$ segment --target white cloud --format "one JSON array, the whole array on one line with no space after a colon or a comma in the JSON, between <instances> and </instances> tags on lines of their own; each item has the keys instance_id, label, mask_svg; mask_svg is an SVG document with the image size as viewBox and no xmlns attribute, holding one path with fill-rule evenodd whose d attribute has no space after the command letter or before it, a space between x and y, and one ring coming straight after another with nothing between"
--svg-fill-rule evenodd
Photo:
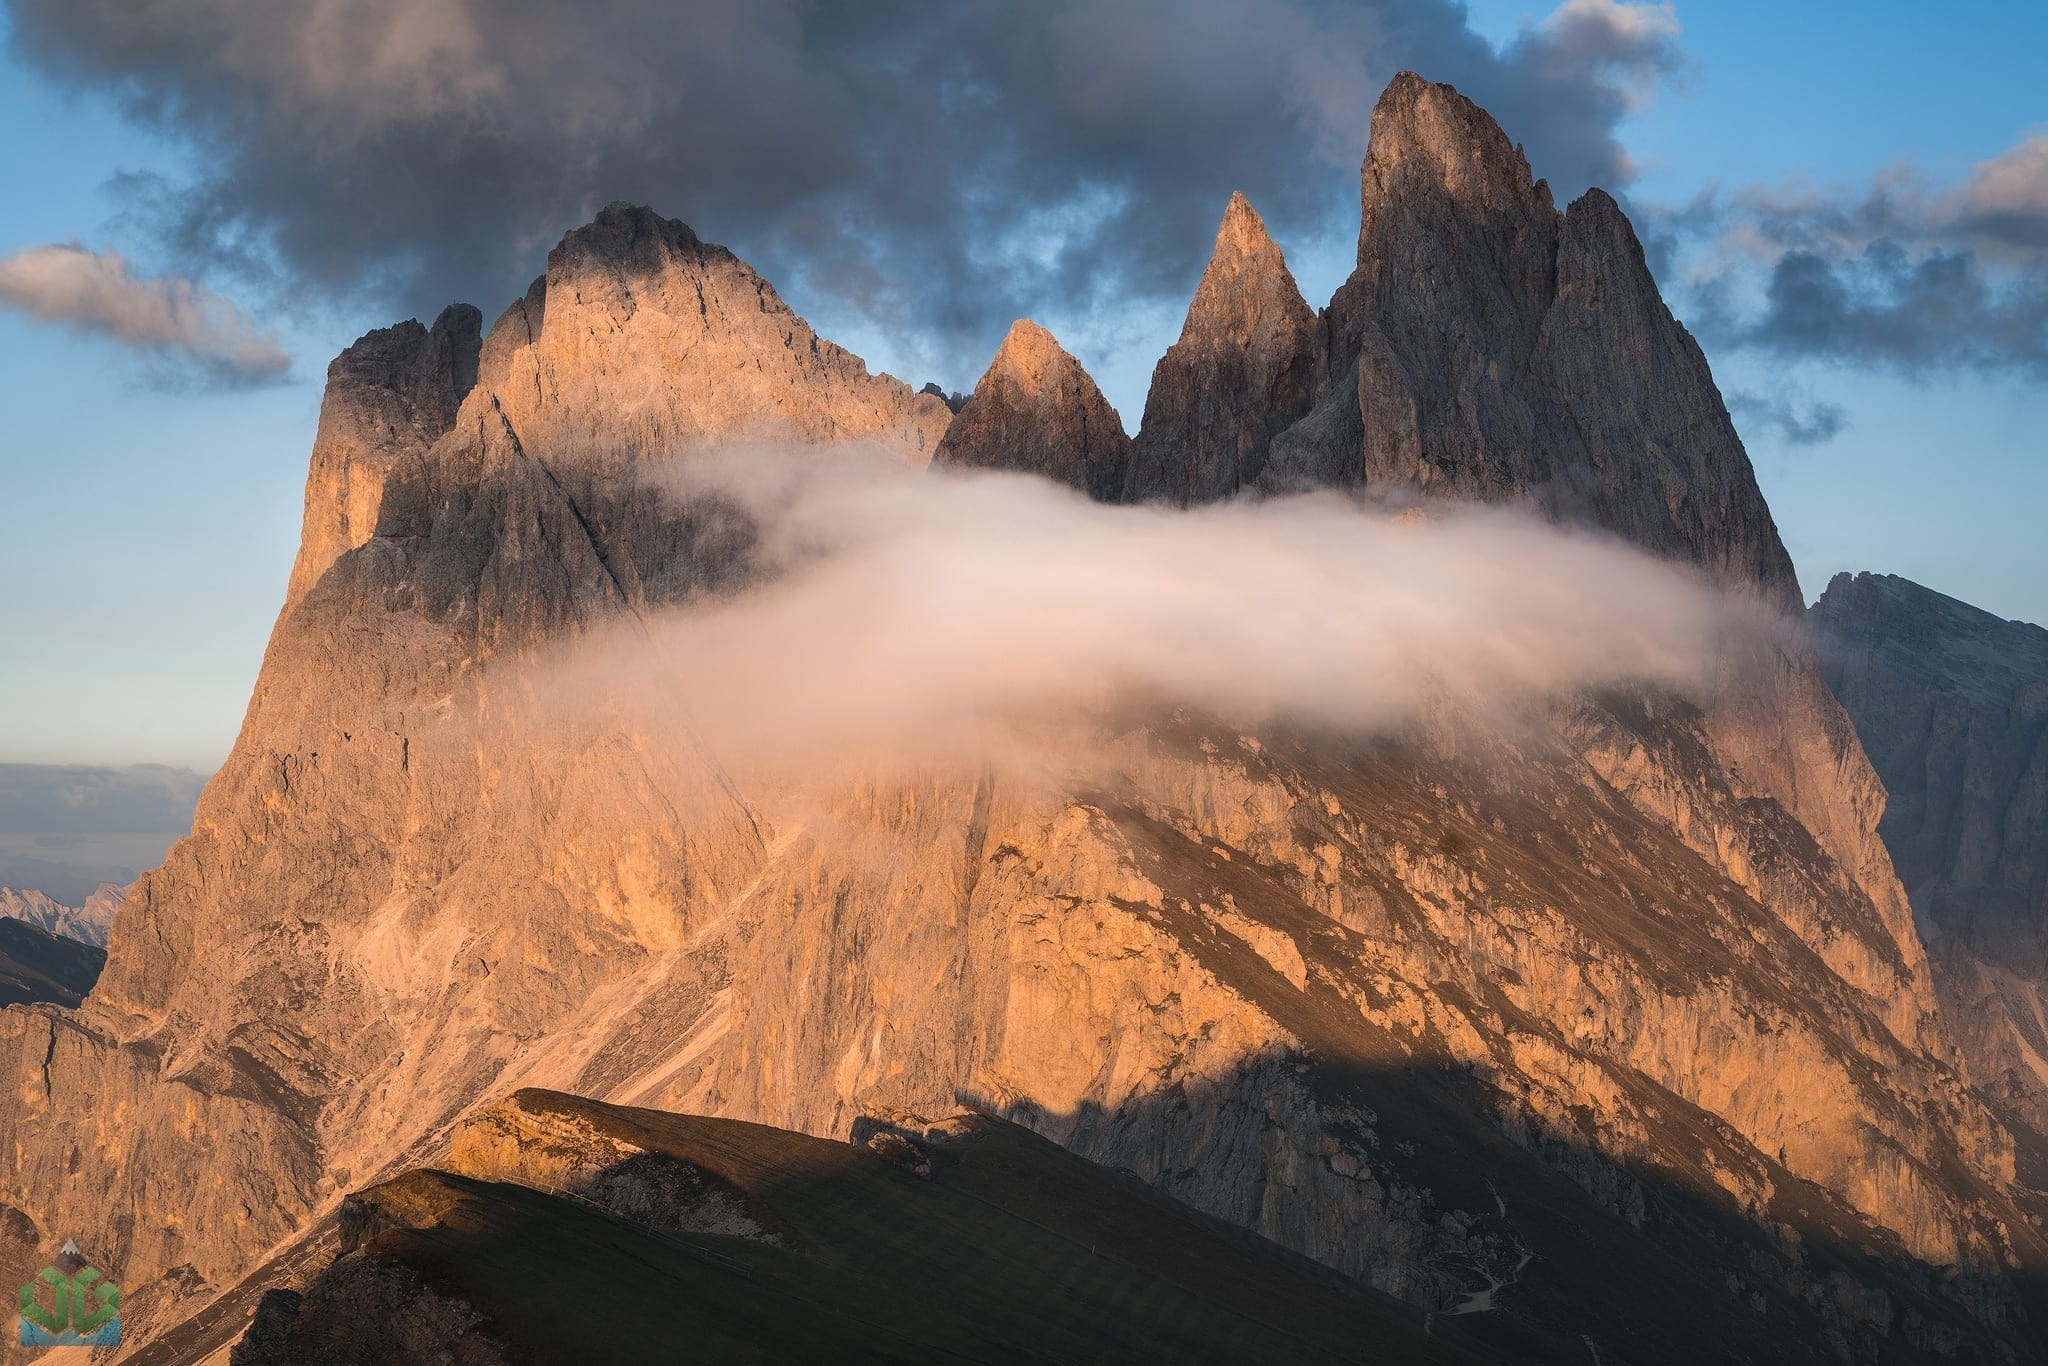
<instances>
[{"instance_id":1,"label":"white cloud","mask_svg":"<svg viewBox=\"0 0 2048 1366\"><path fill-rule=\"evenodd\" d=\"M1572 690L1639 680L1692 688L1724 634L1762 620L1681 569L1619 544L1499 508L1451 507L1402 514L1329 493L1181 510L1103 506L1034 476L905 470L892 460L754 451L691 461L677 478L679 500L737 505L758 529L756 586L736 596L662 613L580 646L558 676L569 708L641 681L728 764L814 770L825 760L982 758L1014 736L1116 708L1188 707L1246 727L1293 721L1366 733L1397 727L1442 696L1507 718Z\"/></svg>"}]
</instances>

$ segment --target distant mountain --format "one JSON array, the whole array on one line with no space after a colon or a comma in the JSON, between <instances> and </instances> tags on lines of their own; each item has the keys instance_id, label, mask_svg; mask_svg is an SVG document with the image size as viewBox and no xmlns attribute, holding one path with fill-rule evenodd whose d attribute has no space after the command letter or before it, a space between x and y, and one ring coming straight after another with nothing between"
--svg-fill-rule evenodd
<instances>
[{"instance_id":1,"label":"distant mountain","mask_svg":"<svg viewBox=\"0 0 2048 1366\"><path fill-rule=\"evenodd\" d=\"M1880 826L1925 932L1939 985L1975 1081L2048 1140L2048 629L1999 617L1899 577L1863 573L1838 575L1810 611L1826 675L1846 707L1890 796Z\"/></svg>"},{"instance_id":2,"label":"distant mountain","mask_svg":"<svg viewBox=\"0 0 2048 1366\"><path fill-rule=\"evenodd\" d=\"M1020 324L958 415L816 335L743 260L650 210L615 204L560 240L541 278L488 328L469 306L369 333L333 362L309 470L302 546L234 752L207 785L189 836L135 886L104 976L83 1008L0 1011L0 1285L62 1229L124 1269L132 1342L225 1341L255 1307L255 1271L317 1272L328 1238L354 1250L264 1321L286 1344L414 1284L539 1357L618 1256L634 1291L726 1285L774 1350L871 1295L939 1345L976 1276L936 1267L932 1295L848 1263L833 1214L870 1225L881 1266L908 1252L889 1220L939 1219L1012 1195L1000 1169L1014 1160L1046 1202L978 1212L963 1241L1017 1257L1010 1323L1056 1330L1043 1232L1073 1229L1098 1205L1114 1238L1138 1210L1009 1131L930 1181L843 1182L847 1136L976 1109L1410 1306L1439 1339L1497 1361L2048 1359L2048 1208L2013 1131L1968 1081L1906 898L1876 827L1885 796L1806 636L1797 579L1703 357L1658 295L1627 217L1597 190L1560 211L1507 134L1457 90L1402 74L1378 102L1362 177L1358 268L1311 327L1249 204L1227 209L1215 259L1133 443L1078 362L1035 325ZM1107 503L1186 503L1307 488L1511 504L1622 539L1716 584L1771 628L1727 644L1693 694L1639 685L1564 696L1513 720L1445 696L1394 733L1346 736L1157 708L1049 717L1027 763L938 760L788 773L750 765L693 726L687 690L662 688L661 616L769 589L761 524L684 477L708 451L741 462L762 445L879 448L904 463L1023 471ZM631 1121L639 1149L681 1146L686 1166L764 1160L786 1246L657 1240L581 1203L514 1188L572 1175L551 1153L465 1177L480 1108L527 1087L712 1118ZM1148 1233L1123 1257L1135 1303L1242 1305ZM549 1111L617 1138L618 1113L529 1098L503 1122L524 1135ZM1074 1234L1062 1294L1088 1306L1110 1269ZM770 1295L808 1278L834 1285L808 1309ZM565 685L557 661L601 641L597 665ZM1218 1257L1255 1279L1291 1256ZM1105 528L1171 516L1083 509ZM857 1345L894 1350L885 1313ZM1325 602L1269 605L1312 626Z\"/></svg>"},{"instance_id":3,"label":"distant mountain","mask_svg":"<svg viewBox=\"0 0 2048 1366\"><path fill-rule=\"evenodd\" d=\"M102 883L78 906L63 905L43 892L0 887L0 917L20 920L52 933L104 949L115 913L125 898L126 888L120 884Z\"/></svg>"},{"instance_id":4,"label":"distant mountain","mask_svg":"<svg viewBox=\"0 0 2048 1366\"><path fill-rule=\"evenodd\" d=\"M98 979L107 957L102 949L13 918L0 918L0 1006L44 1002L67 1007L77 1007Z\"/></svg>"}]
</instances>

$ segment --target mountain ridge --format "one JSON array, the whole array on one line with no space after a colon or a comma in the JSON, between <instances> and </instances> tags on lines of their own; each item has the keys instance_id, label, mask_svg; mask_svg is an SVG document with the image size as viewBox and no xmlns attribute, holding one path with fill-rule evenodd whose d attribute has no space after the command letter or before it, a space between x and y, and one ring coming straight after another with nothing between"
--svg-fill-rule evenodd
<instances>
[{"instance_id":1,"label":"mountain ridge","mask_svg":"<svg viewBox=\"0 0 2048 1366\"><path fill-rule=\"evenodd\" d=\"M2048 1136L2048 902L2048 629L1994 615L1896 576L1842 573L1810 608L1828 681L1847 707L1890 793L1882 829L1929 941L1937 982L1958 1029L1972 1077L2021 1122Z\"/></svg>"},{"instance_id":2,"label":"mountain ridge","mask_svg":"<svg viewBox=\"0 0 2048 1366\"><path fill-rule=\"evenodd\" d=\"M1790 1322L1810 1355L1903 1360L1942 1350L2025 1357L2043 1344L2031 1281L2048 1259L2010 1134L1963 1080L1905 898L1875 831L1883 793L1799 633L1727 652L1703 703L1642 689L1567 699L1514 735L1448 700L1394 735L1243 734L1203 716L1074 717L1063 736L1098 759L1082 773L939 765L796 785L736 767L683 722L655 728L620 684L547 708L544 664L594 634L730 596L754 581L754 528L729 505L655 487L657 464L748 442L880 445L911 465L968 447L976 412L1021 414L1001 449L1030 451L1092 401L1060 361L1064 399L1043 409L979 390L957 416L818 339L743 262L652 211L613 206L551 253L547 274L480 336L475 309L367 337L334 367L309 475L304 549L233 755L209 783L190 837L139 882L115 921L107 972L83 1007L0 1013L0 1056L23 1084L0 1094L0 1142L21 1156L1 1187L0 1270L30 1266L38 1244L66 1228L125 1270L139 1343L167 1332L369 1189L445 1156L465 1121L522 1086L834 1137L887 1114L952 1114L962 1099L1432 1314L1454 1315L1485 1352L1582 1361L1589 1342L1645 1359L1725 1321L1746 1342ZM1314 408L1280 432L1261 480L1534 503L1692 565L1785 614L1796 581L1703 362L1648 282L1632 232L1604 195L1558 216L1497 127L1452 89L1399 77L1380 104L1365 170L1360 269L1319 319ZM1113 500L1130 444L1063 474ZM183 1154L190 1133L218 1135L211 1162L133 1163L134 1150ZM1620 1265L1644 1277L1627 1314L1597 1309ZM1395 266L1449 272L1413 301L1390 287ZM1595 436L1523 449L1564 415ZM81 1132L73 1117L114 1105L125 1131Z\"/></svg>"}]
</instances>

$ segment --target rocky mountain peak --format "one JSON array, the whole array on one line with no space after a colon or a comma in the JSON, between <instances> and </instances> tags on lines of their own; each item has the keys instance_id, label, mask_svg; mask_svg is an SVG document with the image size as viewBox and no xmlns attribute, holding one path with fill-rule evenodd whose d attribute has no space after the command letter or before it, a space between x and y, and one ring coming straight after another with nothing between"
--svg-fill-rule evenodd
<instances>
[{"instance_id":1,"label":"rocky mountain peak","mask_svg":"<svg viewBox=\"0 0 2048 1366\"><path fill-rule=\"evenodd\" d=\"M576 449L580 463L615 472L645 457L669 457L714 441L739 437L813 443L855 440L890 446L912 464L926 462L951 415L942 399L916 393L895 377L870 373L859 357L818 336L750 265L723 247L703 240L688 225L644 207L614 202L590 223L567 234L549 255L546 274L502 315L487 340L477 418L488 431L494 413L530 448Z\"/></svg>"},{"instance_id":2,"label":"rocky mountain peak","mask_svg":"<svg viewBox=\"0 0 2048 1366\"><path fill-rule=\"evenodd\" d=\"M1533 218L1555 210L1547 182L1535 179L1520 145L1512 143L1491 115L1449 85L1432 82L1405 70L1388 83L1371 117L1369 148L1361 174L1362 224L1359 259L1365 264L1384 227L1416 199L1434 201L1483 218L1507 215Z\"/></svg>"},{"instance_id":3,"label":"rocky mountain peak","mask_svg":"<svg viewBox=\"0 0 2048 1366\"><path fill-rule=\"evenodd\" d=\"M1132 501L1166 501L1184 505L1225 498L1259 477L1273 437L1304 415L1312 404L1316 354L1316 320L1259 215L1240 192L1232 195L1220 225L1211 259L1191 303L1180 338L1155 367L1125 497Z\"/></svg>"},{"instance_id":4,"label":"rocky mountain peak","mask_svg":"<svg viewBox=\"0 0 2048 1366\"><path fill-rule=\"evenodd\" d=\"M1497 362L1517 363L1534 347L1536 330L1551 299L1559 218L1546 183L1533 178L1526 158L1489 114L1451 87L1403 72L1390 83L1375 107L1361 178L1361 224L1357 272L1331 307L1346 333L1358 327L1361 304L1372 311L1436 319L1435 332L1450 328L1482 334L1471 338Z\"/></svg>"},{"instance_id":5,"label":"rocky mountain peak","mask_svg":"<svg viewBox=\"0 0 2048 1366\"><path fill-rule=\"evenodd\" d=\"M1076 488L1103 502L1121 497L1131 469L1132 444L1119 418L1084 368L1045 329L1029 319L1019 319L1010 329L989 367L939 443L933 464L1039 473Z\"/></svg>"},{"instance_id":6,"label":"rocky mountain peak","mask_svg":"<svg viewBox=\"0 0 2048 1366\"><path fill-rule=\"evenodd\" d=\"M616 200L599 212L592 222L567 233L550 256L550 265L580 258L624 263L639 262L656 265L666 256L700 249L705 244L687 224L664 216L649 207Z\"/></svg>"},{"instance_id":7,"label":"rocky mountain peak","mask_svg":"<svg viewBox=\"0 0 2048 1366\"><path fill-rule=\"evenodd\" d=\"M1269 234L1261 217L1241 191L1234 191L1229 199L1217 233L1210 263L1204 283L1255 262L1273 262L1284 268L1279 249Z\"/></svg>"},{"instance_id":8,"label":"rocky mountain peak","mask_svg":"<svg viewBox=\"0 0 2048 1366\"><path fill-rule=\"evenodd\" d=\"M918 394L895 377L871 373L859 357L818 336L744 260L652 209L615 202L549 252L547 270L482 333L477 309L454 305L429 330L412 321L368 334L336 360L331 370L307 493L305 531L287 602L294 605L341 556L378 536L425 538L473 494L479 470L518 488L490 493L492 506L536 500L569 531L569 541L611 524L603 505L632 499L638 469L727 439L870 443L925 464L952 415L943 398ZM590 590L604 602L653 590L636 567L639 547L610 543L602 531L586 558ZM455 579L444 592L449 604L479 602Z\"/></svg>"},{"instance_id":9,"label":"rocky mountain peak","mask_svg":"<svg viewBox=\"0 0 2048 1366\"><path fill-rule=\"evenodd\" d=\"M748 1122L769 1190L819 1166L795 1139L877 1121L932 1160L924 1177L871 1148L837 1152L924 1209L958 1171L985 1183L1002 1163L945 1164L946 1116L965 1100L1407 1302L1482 1360L1803 1359L2044 1358L2005 1271L2037 1284L2048 1256L2012 1138L1956 1075L1920 945L1873 824L1884 797L1815 668L1797 651L1728 660L1707 698L1622 689L1501 724L1455 705L1371 745L1155 711L1072 726L1085 765L941 763L783 774L726 758L633 614L733 587L731 521L662 499L640 466L753 439L890 444L908 459L1039 472L1106 500L1127 494L1134 447L1091 378L1041 327L1018 323L959 417L816 335L744 261L649 211L617 206L569 236L479 349L474 310L368 337L336 367L308 491L308 586L279 620L243 727L185 839L126 901L105 971L79 1009L0 1009L0 1268L24 1280L68 1230L118 1265L166 1359L207 1359L255 1297L363 1232L366 1189L396 1208L443 1177L397 1174L455 1146L455 1127L495 1097L539 1086L616 1103L599 1128L642 1106ZM1451 90L1403 76L1376 121L1360 267L1305 347L1283 263L1236 205L1156 399L1207 451L1239 461L1306 390L1314 408L1272 440L1261 483L1365 483L1539 506L1791 600L1797 586L1701 355L1659 300L1619 207L1591 194L1561 217L1496 127ZM617 1252L617 1230L574 1207L522 1243L541 1283ZM599 630L587 687L558 687L553 662ZM638 1304L724 1304L657 1278ZM1173 1252L1186 1234L1103 1255L1105 1266ZM1300 1314L1263 1279L1255 1300L1285 1324ZM648 1165L616 1151L601 1160L640 1189Z\"/></svg>"},{"instance_id":10,"label":"rocky mountain peak","mask_svg":"<svg viewBox=\"0 0 2048 1366\"><path fill-rule=\"evenodd\" d=\"M1548 189L1492 117L1450 87L1403 72L1390 84L1376 107L1363 171L1359 265L1324 314L1316 407L1275 441L1263 480L1271 487L1372 484L1446 497L1529 504L1562 519L1600 525L1660 555L1693 563L1794 613L1802 604L1793 570L1703 355L1662 301L1626 215L1607 193L1592 189L1560 215Z\"/></svg>"},{"instance_id":11,"label":"rocky mountain peak","mask_svg":"<svg viewBox=\"0 0 2048 1366\"><path fill-rule=\"evenodd\" d=\"M990 373L1003 375L1042 390L1046 383L1066 378L1069 370L1081 370L1079 365L1050 332L1031 319L1025 318L1014 321L991 363Z\"/></svg>"}]
</instances>

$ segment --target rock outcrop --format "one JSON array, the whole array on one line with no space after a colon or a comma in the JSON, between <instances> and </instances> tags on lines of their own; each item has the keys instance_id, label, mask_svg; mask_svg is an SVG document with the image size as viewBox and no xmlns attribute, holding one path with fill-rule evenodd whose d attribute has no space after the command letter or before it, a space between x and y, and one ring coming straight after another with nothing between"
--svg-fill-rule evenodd
<instances>
[{"instance_id":1,"label":"rock outcrop","mask_svg":"<svg viewBox=\"0 0 2048 1366\"><path fill-rule=\"evenodd\" d=\"M1393 80L1376 107L1364 170L1358 267L1322 316L1323 357L1315 413L1277 442L1264 479L1268 486L1365 485L1459 498L1527 502L1566 518L1594 523L1669 557L1701 564L1791 610L1802 605L1792 567L1700 350L1663 304L1626 217L1604 191L1592 190L1560 215L1523 155L1487 114L1451 88L1404 73Z\"/></svg>"},{"instance_id":2,"label":"rock outcrop","mask_svg":"<svg viewBox=\"0 0 2048 1366\"><path fill-rule=\"evenodd\" d=\"M1124 495L1126 501L1188 505L1222 499L1254 483L1262 473L1273 438L1307 413L1313 401L1317 346L1316 320L1258 214L1241 194L1231 196L1210 261L1189 308L1180 337L1156 365Z\"/></svg>"},{"instance_id":3,"label":"rock outcrop","mask_svg":"<svg viewBox=\"0 0 2048 1366\"><path fill-rule=\"evenodd\" d=\"M1899 577L1839 574L1810 611L1827 680L1847 709L1890 797L1880 826L1929 943L1938 985L1976 1083L2031 1127L2048 1137L2048 630L1992 615Z\"/></svg>"},{"instance_id":4,"label":"rock outcrop","mask_svg":"<svg viewBox=\"0 0 2048 1366\"><path fill-rule=\"evenodd\" d=\"M1118 417L1085 369L1044 329L1026 318L1014 323L989 367L941 440L933 462L938 466L1038 473L1080 490L1103 502L1119 498L1130 475L1132 444Z\"/></svg>"},{"instance_id":5,"label":"rock outcrop","mask_svg":"<svg viewBox=\"0 0 2048 1366\"><path fill-rule=\"evenodd\" d=\"M453 425L459 405L476 381L482 317L472 305L450 305L429 329L413 319L367 334L330 363L308 480L301 543L287 591L287 602L296 600L340 555L368 541L377 532L385 482L402 464L417 460Z\"/></svg>"},{"instance_id":6,"label":"rock outcrop","mask_svg":"<svg viewBox=\"0 0 2048 1366\"><path fill-rule=\"evenodd\" d=\"M381 1206L414 1250L438 1228L504 1228L546 1202L406 1172L477 1151L470 1117L527 1085L837 1138L975 1106L1436 1316L1488 1360L2039 1358L2043 1207L2009 1132L1961 1077L1904 897L1874 830L1883 793L1797 636L1726 658L1707 705L1642 690L1568 699L1513 730L1447 701L1398 735L1244 734L1200 716L1105 713L1057 718L1024 765L938 764L790 775L746 771L691 728L645 619L756 586L756 530L739 508L669 488L663 471L709 446L851 442L969 467L1037 470L1109 501L1128 488L1131 445L1091 382L1041 331L1021 323L958 418L812 336L749 268L672 221L615 206L555 249L546 274L482 339L466 390L462 319L369 339L335 371L308 496L307 544L233 755L209 783L191 833L122 905L102 981L82 1007L0 1011L0 1272L69 1233L122 1275L134 1340L224 1344L258 1306L271 1342L296 1322L281 1275ZM1264 474L1537 502L1687 561L1782 610L1797 587L1704 368L1652 292L1624 222L1599 201L1560 220L1496 127L1454 92L1402 77L1376 114L1361 270L1319 323L1317 407L1276 440ZM547 665L597 632L627 659L564 698ZM885 1144L889 1181L930 1193L944 1164ZM1663 405L1713 419L1680 432Z\"/></svg>"}]
</instances>

